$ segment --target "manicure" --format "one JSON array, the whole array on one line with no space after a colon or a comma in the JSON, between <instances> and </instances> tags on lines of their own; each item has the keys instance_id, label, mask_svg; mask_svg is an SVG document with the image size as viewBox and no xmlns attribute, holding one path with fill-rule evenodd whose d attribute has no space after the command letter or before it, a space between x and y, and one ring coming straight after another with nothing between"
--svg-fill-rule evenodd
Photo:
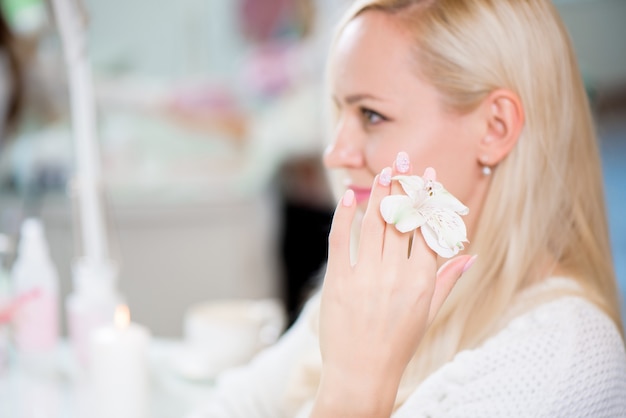
<instances>
[{"instance_id":1,"label":"manicure","mask_svg":"<svg viewBox=\"0 0 626 418\"><path fill-rule=\"evenodd\" d=\"M354 201L354 196L355 198L354 192L352 189L348 189L345 193L342 200L342 204L347 207L351 206Z\"/></svg>"},{"instance_id":2,"label":"manicure","mask_svg":"<svg viewBox=\"0 0 626 418\"><path fill-rule=\"evenodd\" d=\"M391 175L392 171L390 167L385 167L381 172L379 176L379 184L383 186L388 186L391 182Z\"/></svg>"},{"instance_id":3,"label":"manicure","mask_svg":"<svg viewBox=\"0 0 626 418\"><path fill-rule=\"evenodd\" d=\"M400 173L406 173L409 171L410 165L409 157L407 153L403 151L402 151L397 154L397 155L395 163L396 170Z\"/></svg>"},{"instance_id":4,"label":"manicure","mask_svg":"<svg viewBox=\"0 0 626 418\"><path fill-rule=\"evenodd\" d=\"M471 268L475 261L477 257L477 255L473 255L465 264L462 270L462 274L466 272Z\"/></svg>"},{"instance_id":5,"label":"manicure","mask_svg":"<svg viewBox=\"0 0 626 418\"><path fill-rule=\"evenodd\" d=\"M427 167L425 171L423 177L425 180L429 181L436 181L436 172L434 168L431 167Z\"/></svg>"}]
</instances>

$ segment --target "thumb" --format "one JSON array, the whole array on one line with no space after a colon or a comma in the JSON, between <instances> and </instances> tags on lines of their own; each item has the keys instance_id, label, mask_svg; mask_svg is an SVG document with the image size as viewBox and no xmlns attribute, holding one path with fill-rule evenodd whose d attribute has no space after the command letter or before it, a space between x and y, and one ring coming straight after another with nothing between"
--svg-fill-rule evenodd
<instances>
[{"instance_id":1,"label":"thumb","mask_svg":"<svg viewBox=\"0 0 626 418\"><path fill-rule=\"evenodd\" d=\"M459 278L469 269L476 259L477 255L461 255L453 258L441 266L437 272L436 279L435 288L429 311L428 321L429 325L433 320L450 293Z\"/></svg>"}]
</instances>

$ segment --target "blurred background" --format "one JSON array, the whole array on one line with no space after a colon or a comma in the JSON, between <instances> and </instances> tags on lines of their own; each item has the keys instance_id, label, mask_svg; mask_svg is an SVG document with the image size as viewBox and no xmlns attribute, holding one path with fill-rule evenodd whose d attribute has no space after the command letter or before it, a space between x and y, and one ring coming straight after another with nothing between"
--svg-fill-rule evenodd
<instances>
[{"instance_id":1,"label":"blurred background","mask_svg":"<svg viewBox=\"0 0 626 418\"><path fill-rule=\"evenodd\" d=\"M326 240L333 203L320 162L325 142L323 73L325 56L334 21L350 1L346 0L85 0L81 3L87 25L87 48L93 77L97 114L97 136L102 164L104 200L111 255L119 267L119 286L137 322L147 325L156 336L180 337L185 310L194 303L220 298L280 298L292 321L315 281L326 254ZM53 259L59 271L62 298L72 292L72 262L82 254L72 184L75 162L67 78L61 43L48 4L40 0L2 0L0 4L10 27L19 39L18 55L23 65L24 88L20 114L5 135L13 140L0 154L0 232L16 242L22 220L35 215L43 220ZM626 0L563 0L555 1L571 33L597 119L602 146L614 257L623 296L626 292L626 219L623 215L626 198ZM4 261L8 269L14 256L14 246L5 248Z\"/></svg>"}]
</instances>

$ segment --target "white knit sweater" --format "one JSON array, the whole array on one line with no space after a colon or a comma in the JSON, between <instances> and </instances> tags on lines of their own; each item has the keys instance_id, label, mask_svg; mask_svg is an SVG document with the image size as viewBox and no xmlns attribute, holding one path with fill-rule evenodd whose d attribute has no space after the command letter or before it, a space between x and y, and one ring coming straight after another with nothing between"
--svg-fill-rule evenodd
<instances>
[{"instance_id":1,"label":"white knit sweater","mask_svg":"<svg viewBox=\"0 0 626 418\"><path fill-rule=\"evenodd\" d=\"M592 304L580 298L569 296L541 305L511 321L503 330L476 349L463 351L424 381L394 414L392 418L443 417L483 418L544 417L548 418L605 417L626 417L626 355L624 345L616 327L606 315ZM214 395L202 409L193 414L191 418L277 418L295 416L285 405L285 394L290 388L291 370L300 361L304 352L317 344L317 340L306 318L310 310L310 306L277 344L263 352L248 365L225 373L218 382ZM295 417L304 418L308 416L313 401L309 400L300 408Z\"/></svg>"}]
</instances>

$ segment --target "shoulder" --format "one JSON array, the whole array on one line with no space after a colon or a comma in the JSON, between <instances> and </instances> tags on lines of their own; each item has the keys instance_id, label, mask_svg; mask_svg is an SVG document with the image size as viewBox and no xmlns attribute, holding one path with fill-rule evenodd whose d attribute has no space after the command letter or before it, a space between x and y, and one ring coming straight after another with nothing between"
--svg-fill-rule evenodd
<instances>
[{"instance_id":1,"label":"shoulder","mask_svg":"<svg viewBox=\"0 0 626 418\"><path fill-rule=\"evenodd\" d=\"M618 329L612 320L598 307L582 297L570 296L565 296L556 300L542 304L512 320L504 329L490 339L486 341L482 349L488 349L503 345L509 345L511 340L539 346L550 351L571 351L576 354L576 348L601 349L610 347L617 352L624 353L624 345Z\"/></svg>"},{"instance_id":2,"label":"shoulder","mask_svg":"<svg viewBox=\"0 0 626 418\"><path fill-rule=\"evenodd\" d=\"M565 388L573 390L583 389L590 393L612 382L619 382L626 390L626 357L624 344L619 331L613 321L602 311L592 303L580 297L567 296L545 303L514 319L501 331L475 350L460 353L455 360L458 364L468 368L478 375L515 370L519 375L546 389L543 393L558 392ZM608 380L591 383L596 379ZM464 364L471 359L471 364Z\"/></svg>"},{"instance_id":3,"label":"shoulder","mask_svg":"<svg viewBox=\"0 0 626 418\"><path fill-rule=\"evenodd\" d=\"M514 371L521 381L506 384L505 387L514 388L524 395L525 403L536 408L537 416L597 416L626 416L626 355L623 341L618 329L612 320L594 304L580 297L568 296L539 306L514 320L504 329L476 351L476 357L482 359L483 372L487 370L496 374L505 370ZM502 359L499 365L497 359Z\"/></svg>"},{"instance_id":4,"label":"shoulder","mask_svg":"<svg viewBox=\"0 0 626 418\"><path fill-rule=\"evenodd\" d=\"M542 304L510 321L507 326L476 349L463 351L423 382L406 404L407 410L428 405L436 412L432 416L450 416L569 417L588 416L601 417L626 416L626 352L619 331L611 319L592 303L580 297L567 296Z\"/></svg>"},{"instance_id":5,"label":"shoulder","mask_svg":"<svg viewBox=\"0 0 626 418\"><path fill-rule=\"evenodd\" d=\"M511 321L507 327L490 339L476 351L488 357L493 353L502 355L506 352L530 357L523 357L525 367L546 368L564 374L575 374L583 376L599 370L625 370L626 358L624 344L617 326L605 313L592 303L580 297L568 296L546 303Z\"/></svg>"}]
</instances>

